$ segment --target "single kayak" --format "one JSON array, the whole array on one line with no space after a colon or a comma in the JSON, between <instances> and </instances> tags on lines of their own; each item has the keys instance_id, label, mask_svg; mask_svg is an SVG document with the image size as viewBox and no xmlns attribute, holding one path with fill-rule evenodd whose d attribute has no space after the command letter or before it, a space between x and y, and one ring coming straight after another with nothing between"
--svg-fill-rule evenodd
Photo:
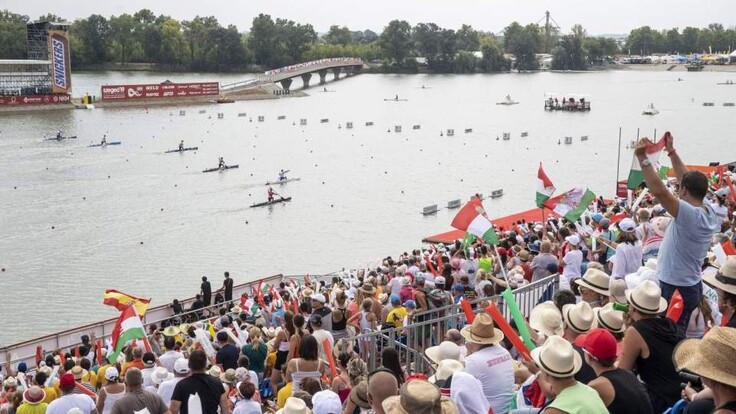
<instances>
[{"instance_id":1,"label":"single kayak","mask_svg":"<svg viewBox=\"0 0 736 414\"><path fill-rule=\"evenodd\" d=\"M391 101L400 102L408 101L408 99L399 99L393 98L389 99L387 98L383 100L387 102Z\"/></svg>"},{"instance_id":2,"label":"single kayak","mask_svg":"<svg viewBox=\"0 0 736 414\"><path fill-rule=\"evenodd\" d=\"M193 151L198 150L198 147L188 147L188 148L169 150L165 151L165 153L180 153L186 151Z\"/></svg>"},{"instance_id":3,"label":"single kayak","mask_svg":"<svg viewBox=\"0 0 736 414\"><path fill-rule=\"evenodd\" d=\"M292 197L287 197L285 198L275 199L274 201L268 202L268 201L251 205L250 208L260 207L262 206L266 206L279 203L291 201Z\"/></svg>"},{"instance_id":4,"label":"single kayak","mask_svg":"<svg viewBox=\"0 0 736 414\"><path fill-rule=\"evenodd\" d=\"M88 147L101 147L115 145L121 145L121 143L120 141L117 141L113 142L108 142L105 144L100 144L102 143L88 145Z\"/></svg>"},{"instance_id":5,"label":"single kayak","mask_svg":"<svg viewBox=\"0 0 736 414\"><path fill-rule=\"evenodd\" d=\"M284 184L290 182L296 181L300 181L302 179L300 178L289 178L291 179L273 181L269 181L265 183L266 186L280 184Z\"/></svg>"},{"instance_id":6,"label":"single kayak","mask_svg":"<svg viewBox=\"0 0 736 414\"><path fill-rule=\"evenodd\" d=\"M230 169L234 169L239 168L239 165L231 165L229 166L225 166L224 168L220 168L218 167L204 170L201 172L206 173L218 171L224 171Z\"/></svg>"},{"instance_id":7,"label":"single kayak","mask_svg":"<svg viewBox=\"0 0 736 414\"><path fill-rule=\"evenodd\" d=\"M58 137L60 138L54 137L50 138L46 138L43 140L50 141L59 141L67 139L77 139L77 136L70 136L66 137Z\"/></svg>"}]
</instances>

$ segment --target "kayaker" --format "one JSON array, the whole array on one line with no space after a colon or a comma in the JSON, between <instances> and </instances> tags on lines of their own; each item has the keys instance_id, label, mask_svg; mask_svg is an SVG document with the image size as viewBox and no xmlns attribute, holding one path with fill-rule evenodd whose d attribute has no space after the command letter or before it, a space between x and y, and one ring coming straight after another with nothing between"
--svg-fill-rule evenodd
<instances>
[{"instance_id":1,"label":"kayaker","mask_svg":"<svg viewBox=\"0 0 736 414\"><path fill-rule=\"evenodd\" d=\"M278 179L279 181L283 181L287 180L286 171L285 172L282 168L279 173Z\"/></svg>"},{"instance_id":2,"label":"kayaker","mask_svg":"<svg viewBox=\"0 0 736 414\"><path fill-rule=\"evenodd\" d=\"M226 168L226 163L225 165L224 159L223 157L219 157L219 163L218 168L222 169Z\"/></svg>"},{"instance_id":3,"label":"kayaker","mask_svg":"<svg viewBox=\"0 0 736 414\"><path fill-rule=\"evenodd\" d=\"M398 94L396 94L395 99L397 102L399 99Z\"/></svg>"},{"instance_id":4,"label":"kayaker","mask_svg":"<svg viewBox=\"0 0 736 414\"><path fill-rule=\"evenodd\" d=\"M269 203L274 201L274 195L275 193L272 187L269 187L267 191L267 195L268 199L267 200Z\"/></svg>"},{"instance_id":5,"label":"kayaker","mask_svg":"<svg viewBox=\"0 0 736 414\"><path fill-rule=\"evenodd\" d=\"M182 139L179 144L179 148L178 146L179 151L183 151L184 149L184 140Z\"/></svg>"},{"instance_id":6,"label":"kayaker","mask_svg":"<svg viewBox=\"0 0 736 414\"><path fill-rule=\"evenodd\" d=\"M102 146L107 145L106 137L106 133L102 138L100 144Z\"/></svg>"},{"instance_id":7,"label":"kayaker","mask_svg":"<svg viewBox=\"0 0 736 414\"><path fill-rule=\"evenodd\" d=\"M56 135L56 139L58 140L62 139L62 131L60 130L58 130Z\"/></svg>"}]
</instances>

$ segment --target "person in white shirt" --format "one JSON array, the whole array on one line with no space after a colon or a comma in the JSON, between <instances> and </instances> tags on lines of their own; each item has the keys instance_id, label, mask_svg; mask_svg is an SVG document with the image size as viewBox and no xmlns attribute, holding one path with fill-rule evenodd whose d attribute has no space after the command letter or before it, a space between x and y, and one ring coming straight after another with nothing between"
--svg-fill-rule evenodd
<instances>
[{"instance_id":1,"label":"person in white shirt","mask_svg":"<svg viewBox=\"0 0 736 414\"><path fill-rule=\"evenodd\" d=\"M637 238L635 231L636 230L634 221L629 218L625 218L618 223L620 232L616 242L617 244L612 267L611 276L617 279L622 279L627 275L636 272L642 265L642 258L643 254L641 242Z\"/></svg>"},{"instance_id":2,"label":"person in white shirt","mask_svg":"<svg viewBox=\"0 0 736 414\"><path fill-rule=\"evenodd\" d=\"M513 359L508 351L498 344L504 339L504 334L498 329L494 328L493 319L486 313L479 313L475 318L472 325L463 327L460 334L465 338L468 355L465 359L465 371L480 381L483 389L483 393L495 413L507 413L514 395L514 376Z\"/></svg>"},{"instance_id":3,"label":"person in white shirt","mask_svg":"<svg viewBox=\"0 0 736 414\"><path fill-rule=\"evenodd\" d=\"M324 339L328 339L330 344L334 344L334 338L332 333L322 328L322 317L317 314L313 314L309 320L310 325L313 330L312 334L317 341L318 346L319 350L319 358L322 360L327 360L323 344Z\"/></svg>"},{"instance_id":4,"label":"person in white shirt","mask_svg":"<svg viewBox=\"0 0 736 414\"><path fill-rule=\"evenodd\" d=\"M583 259L582 251L578 248L581 242L579 235L572 235L565 238L568 244L568 249L560 263L564 268L560 280L560 290L570 290L570 284L573 280L581 277L581 267Z\"/></svg>"},{"instance_id":5,"label":"person in white shirt","mask_svg":"<svg viewBox=\"0 0 736 414\"><path fill-rule=\"evenodd\" d=\"M76 388L74 376L69 373L62 375L59 382L59 386L62 396L51 402L47 407L46 414L66 414L71 410L75 408L80 409L83 414L98 414L95 404L91 397L85 394L75 393Z\"/></svg>"},{"instance_id":6,"label":"person in white shirt","mask_svg":"<svg viewBox=\"0 0 736 414\"><path fill-rule=\"evenodd\" d=\"M174 350L175 344L175 338L170 336L164 336L164 347L168 350L158 358L161 365L165 367L170 373L175 373L174 367L177 360L184 359L184 355L180 352Z\"/></svg>"},{"instance_id":7,"label":"person in white shirt","mask_svg":"<svg viewBox=\"0 0 736 414\"><path fill-rule=\"evenodd\" d=\"M181 358L174 363L174 378L162 382L158 387L157 393L163 400L167 407L170 406L174 389L177 383L189 375L190 370L189 368L187 359Z\"/></svg>"}]
</instances>

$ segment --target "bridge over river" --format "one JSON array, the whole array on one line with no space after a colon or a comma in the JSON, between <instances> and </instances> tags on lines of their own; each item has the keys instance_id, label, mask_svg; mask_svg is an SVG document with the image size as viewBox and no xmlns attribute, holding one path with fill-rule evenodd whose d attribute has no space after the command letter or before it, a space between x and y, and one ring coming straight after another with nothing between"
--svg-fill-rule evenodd
<instances>
[{"instance_id":1,"label":"bridge over river","mask_svg":"<svg viewBox=\"0 0 736 414\"><path fill-rule=\"evenodd\" d=\"M348 76L359 74L363 66L363 62L361 58L343 57L338 58L327 58L293 65L267 71L263 74L251 79L221 86L220 89L221 93L233 93L259 86L275 83L279 83L284 91L289 91L294 78L301 77L302 81L302 88L308 88L313 74L316 73L319 75L319 85L324 85L327 81L327 76L330 71L333 73L333 80L339 80L341 72Z\"/></svg>"}]
</instances>

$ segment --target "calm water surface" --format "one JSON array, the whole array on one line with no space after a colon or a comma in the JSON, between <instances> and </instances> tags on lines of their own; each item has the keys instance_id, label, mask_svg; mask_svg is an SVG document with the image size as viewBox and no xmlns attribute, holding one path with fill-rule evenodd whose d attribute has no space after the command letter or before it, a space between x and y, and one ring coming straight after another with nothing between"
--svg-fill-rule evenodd
<instances>
[{"instance_id":1,"label":"calm water surface","mask_svg":"<svg viewBox=\"0 0 736 414\"><path fill-rule=\"evenodd\" d=\"M533 207L535 172L540 161L559 190L585 184L598 194L611 196L615 190L618 128L623 127L622 148L641 129L642 135L671 130L682 158L692 164L736 160L731 134L736 108L721 105L736 100L736 87L718 86L733 74L612 71L580 74L478 75L363 75L329 84L330 94L313 87L309 97L184 107L185 117L176 107L105 109L0 115L0 268L0 312L8 321L0 335L0 345L116 315L114 309L101 305L103 289L110 288L153 299L154 306L195 293L204 274L219 284L223 270L229 270L238 283L273 274L323 273L374 262L381 257L417 247L424 236L448 230L453 213L445 210L426 218L419 213L424 206L503 188L506 196L484 203L492 218ZM75 75L75 93L99 94L100 84L202 80L230 83L248 75L113 73ZM587 93L594 109L589 113L550 113L543 110L544 93ZM274 179L281 167L302 180L275 189L282 195L294 197L291 203L253 209L248 205L266 200L264 182ZM219 155L240 169L203 175L200 170L216 166ZM181 140L201 150L182 154L162 154ZM80 139L58 142L42 140L59 129ZM86 148L106 133L109 141L123 141L121 146ZM620 177L627 176L632 152L622 149ZM662 112L653 118L640 115L650 102ZM508 94L521 103L512 107L494 105ZM575 136L573 145L557 145L564 136ZM455 129L455 137L439 136L447 128ZM397 94L407 102L383 102ZM511 141L495 140L505 132L511 133ZM394 125L402 125L403 133L393 132ZM298 126L301 118L308 119L308 126ZM714 102L716 107L703 107L702 102Z\"/></svg>"}]
</instances>

